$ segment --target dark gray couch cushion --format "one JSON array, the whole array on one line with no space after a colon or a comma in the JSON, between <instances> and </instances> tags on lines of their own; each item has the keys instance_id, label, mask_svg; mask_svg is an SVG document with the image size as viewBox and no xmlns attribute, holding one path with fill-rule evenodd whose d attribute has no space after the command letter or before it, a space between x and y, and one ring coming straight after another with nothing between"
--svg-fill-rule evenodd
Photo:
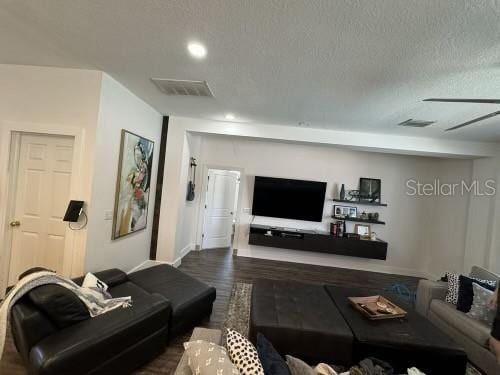
<instances>
[{"instance_id":1,"label":"dark gray couch cushion","mask_svg":"<svg viewBox=\"0 0 500 375\"><path fill-rule=\"evenodd\" d=\"M128 357L133 362L143 362L142 356L147 355L147 351L154 353L164 346L167 336L170 307L168 302L161 295L145 293L131 283L127 284L118 291L114 290L117 296L132 295L135 299L131 308L120 308L73 325L58 331L38 342L30 351L30 362L31 372L39 374L78 374L129 373L132 369L128 359L116 359L130 350ZM134 348L143 342L147 342L158 333L162 336L160 340L156 340L144 350L134 352ZM113 367L115 371L103 372L98 370L101 366L105 366L117 360Z\"/></svg>"},{"instance_id":2,"label":"dark gray couch cushion","mask_svg":"<svg viewBox=\"0 0 500 375\"><path fill-rule=\"evenodd\" d=\"M33 289L28 293L28 297L34 305L45 313L53 323L54 322L58 328L64 328L79 322L90 318L89 311L85 305L74 292L60 285L54 284L46 284Z\"/></svg>"}]
</instances>

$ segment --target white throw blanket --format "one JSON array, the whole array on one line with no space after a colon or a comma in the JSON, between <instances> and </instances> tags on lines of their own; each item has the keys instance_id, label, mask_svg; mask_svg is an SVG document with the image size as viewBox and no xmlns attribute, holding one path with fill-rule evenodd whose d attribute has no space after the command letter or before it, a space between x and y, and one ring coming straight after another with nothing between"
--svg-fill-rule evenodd
<instances>
[{"instance_id":1,"label":"white throw blanket","mask_svg":"<svg viewBox=\"0 0 500 375\"><path fill-rule=\"evenodd\" d=\"M5 298L0 307L0 361L2 357L6 335L7 326L10 315L11 307L28 292L37 287L48 284L57 284L69 289L75 293L88 309L91 317L105 313L120 307L126 308L131 306L131 297L124 297L107 299L100 293L90 288L82 288L72 281L49 271L41 271L35 272L24 277L15 285Z\"/></svg>"}]
</instances>

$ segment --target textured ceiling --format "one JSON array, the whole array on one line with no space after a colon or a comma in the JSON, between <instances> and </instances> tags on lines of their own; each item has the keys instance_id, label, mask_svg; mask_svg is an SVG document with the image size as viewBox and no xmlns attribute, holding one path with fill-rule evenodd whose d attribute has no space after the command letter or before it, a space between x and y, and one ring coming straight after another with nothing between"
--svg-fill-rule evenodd
<instances>
[{"instance_id":1,"label":"textured ceiling","mask_svg":"<svg viewBox=\"0 0 500 375\"><path fill-rule=\"evenodd\" d=\"M235 113L238 121L293 125L304 121L307 126L357 131L475 140L500 141L500 116L453 132L443 132L446 128L499 109L500 105L422 103L423 98L434 97L500 98L500 1L430 0L355 0L345 1L323 0L180 0L116 0L94 1L40 0L0 0L0 63L27 64L101 69L111 75L164 114L223 120L225 112ZM215 95L215 99L164 96L150 81L150 77L196 80L207 80ZM186 52L186 42L197 39L206 45L209 54L204 61L193 60ZM426 129L407 129L395 125L409 118L438 121Z\"/></svg>"}]
</instances>

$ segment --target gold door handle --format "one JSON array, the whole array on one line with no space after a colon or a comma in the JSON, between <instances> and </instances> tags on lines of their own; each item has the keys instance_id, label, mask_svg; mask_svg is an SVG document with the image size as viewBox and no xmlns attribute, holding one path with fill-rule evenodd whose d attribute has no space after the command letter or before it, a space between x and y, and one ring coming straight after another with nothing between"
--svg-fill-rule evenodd
<instances>
[{"instance_id":1,"label":"gold door handle","mask_svg":"<svg viewBox=\"0 0 500 375\"><path fill-rule=\"evenodd\" d=\"M11 227L17 227L21 225L21 222L19 221L11 221L10 224Z\"/></svg>"}]
</instances>

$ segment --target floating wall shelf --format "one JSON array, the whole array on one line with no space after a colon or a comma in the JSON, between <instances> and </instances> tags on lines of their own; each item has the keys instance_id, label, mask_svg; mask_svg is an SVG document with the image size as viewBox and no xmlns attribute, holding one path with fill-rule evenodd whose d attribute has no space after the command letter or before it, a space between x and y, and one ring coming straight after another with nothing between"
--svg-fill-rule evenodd
<instances>
[{"instance_id":1,"label":"floating wall shelf","mask_svg":"<svg viewBox=\"0 0 500 375\"><path fill-rule=\"evenodd\" d=\"M333 216L331 217L337 220L340 220L356 222L365 223L376 224L385 225L385 222L377 220L370 219L366 219L350 217L346 217L342 218L342 217Z\"/></svg>"},{"instance_id":2,"label":"floating wall shelf","mask_svg":"<svg viewBox=\"0 0 500 375\"><path fill-rule=\"evenodd\" d=\"M371 202L353 201L347 200L333 199L334 202L337 202L349 204L354 204L372 206L378 206L387 207L387 204L385 203Z\"/></svg>"}]
</instances>

